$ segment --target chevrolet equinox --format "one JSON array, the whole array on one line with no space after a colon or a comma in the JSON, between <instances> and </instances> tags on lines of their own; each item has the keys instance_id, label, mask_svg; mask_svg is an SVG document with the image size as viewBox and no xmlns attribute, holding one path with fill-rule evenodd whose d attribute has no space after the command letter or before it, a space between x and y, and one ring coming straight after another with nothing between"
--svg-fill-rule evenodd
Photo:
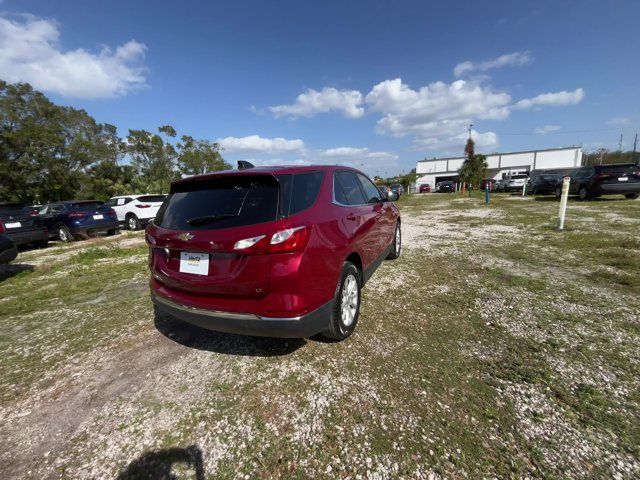
<instances>
[{"instance_id":1,"label":"chevrolet equinox","mask_svg":"<svg viewBox=\"0 0 640 480\"><path fill-rule=\"evenodd\" d=\"M174 182L154 221L146 229L151 277L151 295L156 308L181 320L212 330L260 336L305 338L320 333L331 339L343 340L353 333L359 318L362 287L384 259L395 259L401 254L401 222L395 194L384 195L366 175L352 168L336 166L305 166L301 167L263 167L225 171L191 177Z\"/></svg>"}]
</instances>

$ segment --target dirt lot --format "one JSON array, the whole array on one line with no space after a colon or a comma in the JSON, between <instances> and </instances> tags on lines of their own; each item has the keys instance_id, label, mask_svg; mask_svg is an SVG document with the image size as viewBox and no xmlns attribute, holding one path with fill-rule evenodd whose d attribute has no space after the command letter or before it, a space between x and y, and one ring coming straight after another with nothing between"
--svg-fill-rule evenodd
<instances>
[{"instance_id":1,"label":"dirt lot","mask_svg":"<svg viewBox=\"0 0 640 480\"><path fill-rule=\"evenodd\" d=\"M443 477L638 478L640 466L640 203L615 199L582 203L570 200L565 233L553 229L558 204L551 199L499 195L486 207L481 198L431 194L401 199L405 252L398 261L384 263L364 290L362 316L355 336L342 343L261 339L209 332L154 314L147 290L146 250L140 233L21 253L14 265L0 269L0 478L168 478L171 471L179 478L439 478Z\"/></svg>"}]
</instances>

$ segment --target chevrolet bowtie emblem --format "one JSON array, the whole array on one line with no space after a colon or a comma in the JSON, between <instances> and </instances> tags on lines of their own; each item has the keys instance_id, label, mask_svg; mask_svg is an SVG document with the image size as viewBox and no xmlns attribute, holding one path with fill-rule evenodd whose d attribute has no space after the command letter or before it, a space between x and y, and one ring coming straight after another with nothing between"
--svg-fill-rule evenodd
<instances>
[{"instance_id":1,"label":"chevrolet bowtie emblem","mask_svg":"<svg viewBox=\"0 0 640 480\"><path fill-rule=\"evenodd\" d=\"M179 239L184 241L188 241L194 238L194 235L190 233L183 233L179 235L178 236Z\"/></svg>"}]
</instances>

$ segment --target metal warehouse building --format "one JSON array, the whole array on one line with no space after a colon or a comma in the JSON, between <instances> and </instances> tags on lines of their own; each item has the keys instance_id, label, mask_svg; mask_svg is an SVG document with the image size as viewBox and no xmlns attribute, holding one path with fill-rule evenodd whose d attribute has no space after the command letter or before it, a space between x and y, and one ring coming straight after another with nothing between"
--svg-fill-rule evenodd
<instances>
[{"instance_id":1,"label":"metal warehouse building","mask_svg":"<svg viewBox=\"0 0 640 480\"><path fill-rule=\"evenodd\" d=\"M486 156L488 167L487 177L498 180L508 173L530 173L535 170L564 172L582 165L582 152L580 147L563 147L550 149L503 153L494 153ZM456 181L458 177L458 170L463 164L465 157L444 158L424 159L417 162L416 172L419 176L416 181L416 185L428 184L434 187L437 182L448 180Z\"/></svg>"}]
</instances>

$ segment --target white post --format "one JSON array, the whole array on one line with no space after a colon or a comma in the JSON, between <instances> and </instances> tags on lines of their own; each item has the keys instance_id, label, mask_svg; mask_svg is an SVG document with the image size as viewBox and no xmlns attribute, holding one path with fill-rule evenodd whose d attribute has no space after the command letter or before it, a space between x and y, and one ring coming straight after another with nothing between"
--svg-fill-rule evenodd
<instances>
[{"instance_id":1,"label":"white post","mask_svg":"<svg viewBox=\"0 0 640 480\"><path fill-rule=\"evenodd\" d=\"M522 196L526 196L526 188L527 186L526 181L523 185L522 194Z\"/></svg>"},{"instance_id":2,"label":"white post","mask_svg":"<svg viewBox=\"0 0 640 480\"><path fill-rule=\"evenodd\" d=\"M563 231L564 226L565 216L567 204L568 195L569 191L570 177L566 176L563 179L562 190L560 202L559 219L559 225L558 229Z\"/></svg>"}]
</instances>

